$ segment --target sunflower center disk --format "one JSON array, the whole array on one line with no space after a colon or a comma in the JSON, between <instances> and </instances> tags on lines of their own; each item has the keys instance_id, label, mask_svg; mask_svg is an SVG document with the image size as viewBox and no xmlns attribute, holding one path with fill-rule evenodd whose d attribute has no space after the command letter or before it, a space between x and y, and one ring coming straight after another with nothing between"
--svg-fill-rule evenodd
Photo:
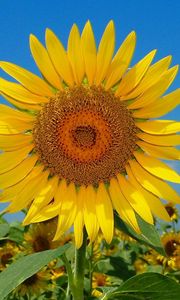
<instances>
[{"instance_id":1,"label":"sunflower center disk","mask_svg":"<svg viewBox=\"0 0 180 300\"><path fill-rule=\"evenodd\" d=\"M37 117L33 132L35 148L39 156L40 161L49 169L52 175L57 175L61 178L65 178L69 182L73 182L80 185L97 184L101 181L107 182L116 174L124 171L126 163L132 156L133 151L136 149L136 137L137 129L135 125L134 120L126 106L110 91L106 91L100 87L87 87L81 86L68 89L55 95L43 108Z\"/></svg>"},{"instance_id":2,"label":"sunflower center disk","mask_svg":"<svg viewBox=\"0 0 180 300\"><path fill-rule=\"evenodd\" d=\"M92 147L96 142L96 130L90 126L78 126L77 128L72 131L72 136L74 140L74 143L81 148L85 148L84 149Z\"/></svg>"}]
</instances>

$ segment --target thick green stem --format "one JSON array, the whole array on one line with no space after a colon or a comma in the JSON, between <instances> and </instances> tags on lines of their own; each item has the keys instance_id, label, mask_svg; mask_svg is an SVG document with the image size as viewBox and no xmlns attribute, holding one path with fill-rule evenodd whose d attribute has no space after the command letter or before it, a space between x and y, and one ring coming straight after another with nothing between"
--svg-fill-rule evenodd
<instances>
[{"instance_id":1,"label":"thick green stem","mask_svg":"<svg viewBox=\"0 0 180 300\"><path fill-rule=\"evenodd\" d=\"M85 262L86 251L87 239L87 234L84 230L83 242L82 246L78 249L76 249L75 254L75 263L74 282L74 287L73 296L73 300L83 300L84 298L84 280Z\"/></svg>"},{"instance_id":2,"label":"thick green stem","mask_svg":"<svg viewBox=\"0 0 180 300\"><path fill-rule=\"evenodd\" d=\"M68 277L68 284L66 296L66 300L69 300L70 299L69 290L69 288L72 292L73 293L74 288L73 275L72 271L71 266L65 254L63 256L62 254L62 258L61 256L63 262L64 262L66 269Z\"/></svg>"}]
</instances>

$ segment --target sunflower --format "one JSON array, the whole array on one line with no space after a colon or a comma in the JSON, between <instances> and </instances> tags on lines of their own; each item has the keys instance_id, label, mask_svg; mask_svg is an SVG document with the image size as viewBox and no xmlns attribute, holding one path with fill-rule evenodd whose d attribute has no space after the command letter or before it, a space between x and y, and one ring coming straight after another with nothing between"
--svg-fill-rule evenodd
<instances>
[{"instance_id":1,"label":"sunflower","mask_svg":"<svg viewBox=\"0 0 180 300\"><path fill-rule=\"evenodd\" d=\"M18 297L22 297L26 296L29 297L34 296L38 296L42 294L43 292L50 291L52 285L50 281L51 276L48 270L45 269L35 274L28 278L17 287L12 293Z\"/></svg>"},{"instance_id":2,"label":"sunflower","mask_svg":"<svg viewBox=\"0 0 180 300\"><path fill-rule=\"evenodd\" d=\"M146 261L140 258L137 258L134 263L133 265L136 272L136 274L140 274L146 272L147 268L147 264Z\"/></svg>"},{"instance_id":3,"label":"sunflower","mask_svg":"<svg viewBox=\"0 0 180 300\"><path fill-rule=\"evenodd\" d=\"M110 277L105 274L96 272L93 273L92 282L92 289L93 287L92 295L99 298L100 297L101 297L103 293L96 289L97 287L101 287L111 285L111 281Z\"/></svg>"},{"instance_id":4,"label":"sunflower","mask_svg":"<svg viewBox=\"0 0 180 300\"><path fill-rule=\"evenodd\" d=\"M21 249L13 242L8 241L3 245L0 248L0 272L2 271L14 260L15 256L21 252Z\"/></svg>"},{"instance_id":5,"label":"sunflower","mask_svg":"<svg viewBox=\"0 0 180 300\"><path fill-rule=\"evenodd\" d=\"M114 22L110 21L103 34L97 50L94 35L89 20L80 35L77 25L73 25L69 35L67 51L51 30L46 30L46 49L34 35L30 35L30 47L32 55L42 75L41 78L12 63L1 61L0 67L20 83L10 82L2 78L0 80L0 92L16 109L0 104L0 147L3 151L0 160L0 189L2 189L1 201L10 201L7 212L16 212L26 207L30 208L23 224L45 221L58 216L58 223L54 239L56 240L74 224L75 241L77 249L81 246L84 225L88 234L90 241L94 241L100 229L106 241L110 243L113 237L114 223L113 210L117 211L121 218L140 234L135 212L148 223L153 224L153 215L169 221L169 217L159 198L179 203L180 197L166 181L180 183L180 175L159 159L179 159L180 151L174 147L180 143L180 136L176 134L180 128L180 123L172 120L151 120L167 113L178 105L180 100L180 89L163 96L177 74L178 66L169 68L171 57L170 55L151 65L156 50L151 51L134 66L129 67L136 43L135 31L129 33L114 56L115 40Z\"/></svg>"},{"instance_id":6,"label":"sunflower","mask_svg":"<svg viewBox=\"0 0 180 300\"><path fill-rule=\"evenodd\" d=\"M57 241L53 241L53 237L54 237L56 231L57 221L56 219L52 219L45 222L44 222L33 224L32 223L29 229L24 235L24 246L31 252L37 252L56 248L59 246L63 245L72 240L72 234L70 233L63 236Z\"/></svg>"},{"instance_id":7,"label":"sunflower","mask_svg":"<svg viewBox=\"0 0 180 300\"><path fill-rule=\"evenodd\" d=\"M169 204L168 202L165 206L165 208L172 222L173 221L177 221L178 219L178 211L174 204L169 202Z\"/></svg>"},{"instance_id":8,"label":"sunflower","mask_svg":"<svg viewBox=\"0 0 180 300\"><path fill-rule=\"evenodd\" d=\"M115 230L115 237L116 237L120 240L118 241L129 242L135 242L137 241L130 236L124 232L120 230L116 229Z\"/></svg>"},{"instance_id":9,"label":"sunflower","mask_svg":"<svg viewBox=\"0 0 180 300\"><path fill-rule=\"evenodd\" d=\"M178 259L180 254L180 233L170 232L169 232L162 235L161 240L163 246L166 254L166 256L164 256L158 253L153 249L152 249L146 254L145 254L144 258L149 264L156 265L161 265L167 268L175 269L179 268L179 263Z\"/></svg>"}]
</instances>

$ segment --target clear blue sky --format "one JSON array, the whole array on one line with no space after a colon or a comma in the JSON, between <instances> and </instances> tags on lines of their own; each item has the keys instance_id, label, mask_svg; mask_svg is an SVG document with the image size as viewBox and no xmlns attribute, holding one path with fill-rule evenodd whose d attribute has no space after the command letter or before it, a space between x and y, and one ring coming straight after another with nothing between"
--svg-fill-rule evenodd
<instances>
[{"instance_id":1,"label":"clear blue sky","mask_svg":"<svg viewBox=\"0 0 180 300\"><path fill-rule=\"evenodd\" d=\"M91 21L93 26L97 42L98 42L106 25L110 19L114 20L116 28L116 47L118 47L125 37L130 31L135 30L137 34L137 45L135 55L133 60L134 64L151 50L157 48L158 50L155 61L170 54L174 57L171 65L180 64L180 1L176 0L150 0L129 0L123 1L119 0L88 0L84 1L76 0L77 1L55 0L46 1L40 0L1 0L0 15L0 23L1 27L0 34L0 60L5 60L13 62L26 68L38 74L38 71L32 58L29 49L29 34L33 33L44 43L44 32L47 27L51 28L60 38L64 45L66 45L70 28L74 22L82 29L87 19ZM180 113L180 107L169 114L169 118L178 120ZM170 89L171 90L180 87L180 72ZM0 76L5 76L1 70ZM176 164L176 169L180 168Z\"/></svg>"}]
</instances>

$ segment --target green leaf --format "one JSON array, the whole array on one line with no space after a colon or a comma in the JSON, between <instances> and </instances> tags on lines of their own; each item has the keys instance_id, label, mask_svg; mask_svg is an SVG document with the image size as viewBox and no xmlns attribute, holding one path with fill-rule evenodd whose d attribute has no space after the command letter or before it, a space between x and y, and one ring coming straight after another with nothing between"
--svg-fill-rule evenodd
<instances>
[{"instance_id":1,"label":"green leaf","mask_svg":"<svg viewBox=\"0 0 180 300\"><path fill-rule=\"evenodd\" d=\"M0 299L2 300L3 299L13 290L20 284L25 280L30 277L41 269L51 261L62 255L69 247L69 245L67 244L54 250L49 250L32 254L21 258L7 267L4 271L0 273Z\"/></svg>"},{"instance_id":2,"label":"green leaf","mask_svg":"<svg viewBox=\"0 0 180 300\"><path fill-rule=\"evenodd\" d=\"M98 261L96 265L95 271L98 272L107 274L107 275L116 277L121 279L122 280L126 280L135 275L135 271L134 270L130 270L129 267L128 263L122 258L120 257L108 257L108 258Z\"/></svg>"},{"instance_id":3,"label":"green leaf","mask_svg":"<svg viewBox=\"0 0 180 300\"><path fill-rule=\"evenodd\" d=\"M0 224L0 239L7 235L9 231L10 228L8 224L4 223L5 224Z\"/></svg>"},{"instance_id":4,"label":"green leaf","mask_svg":"<svg viewBox=\"0 0 180 300\"><path fill-rule=\"evenodd\" d=\"M99 299L102 300L108 299L108 296L113 294L113 292L117 290L117 287L111 287L113 286L108 287L104 286L105 287L100 287L97 289L103 292L103 296Z\"/></svg>"},{"instance_id":5,"label":"green leaf","mask_svg":"<svg viewBox=\"0 0 180 300\"><path fill-rule=\"evenodd\" d=\"M178 300L180 299L180 285L176 282L168 277L160 274L158 273L145 273L133 277L128 280L121 285L118 289L107 298L110 299L131 300L129 299L137 300L171 300L169 299Z\"/></svg>"},{"instance_id":6,"label":"green leaf","mask_svg":"<svg viewBox=\"0 0 180 300\"><path fill-rule=\"evenodd\" d=\"M166 256L166 254L163 247L158 233L157 230L154 225L150 225L137 215L136 216L139 226L141 230L141 234L137 234L134 230L123 221L121 220L117 214L115 214L115 226L120 230L121 230L133 238L142 243L153 248L159 253L164 256Z\"/></svg>"}]
</instances>

